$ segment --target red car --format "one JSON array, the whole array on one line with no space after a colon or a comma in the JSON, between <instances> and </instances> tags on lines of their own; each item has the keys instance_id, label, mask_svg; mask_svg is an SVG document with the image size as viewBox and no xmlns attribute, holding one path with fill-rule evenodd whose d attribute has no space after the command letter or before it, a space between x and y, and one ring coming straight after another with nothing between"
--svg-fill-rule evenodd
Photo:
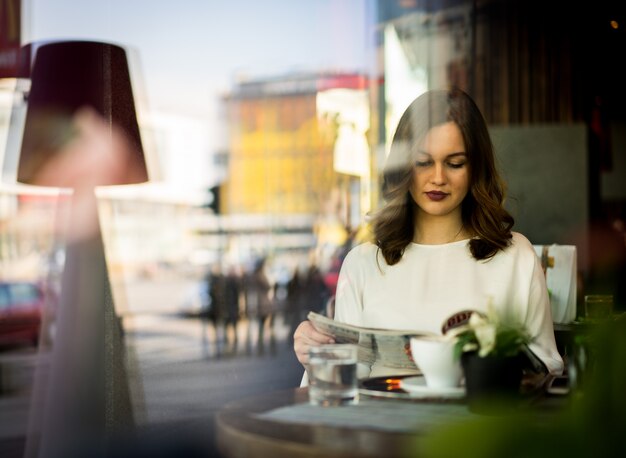
<instances>
[{"instance_id":1,"label":"red car","mask_svg":"<svg viewBox=\"0 0 626 458\"><path fill-rule=\"evenodd\" d=\"M4 347L25 344L38 345L43 314L46 303L46 296L44 290L37 282L17 281L15 282L0 282L0 346Z\"/></svg>"}]
</instances>

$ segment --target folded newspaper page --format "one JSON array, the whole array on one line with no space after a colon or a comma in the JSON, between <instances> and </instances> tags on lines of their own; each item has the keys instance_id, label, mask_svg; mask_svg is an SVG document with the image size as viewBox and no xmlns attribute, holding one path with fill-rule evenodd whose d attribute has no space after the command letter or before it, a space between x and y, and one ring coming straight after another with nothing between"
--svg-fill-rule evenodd
<instances>
[{"instance_id":1,"label":"folded newspaper page","mask_svg":"<svg viewBox=\"0 0 626 458\"><path fill-rule=\"evenodd\" d=\"M368 328L346 324L313 312L309 312L308 318L317 330L334 337L336 343L349 343L358 345L358 362L370 365L377 361L381 364L388 367L406 369L417 369L415 364L405 349L409 346L411 336L436 336L434 333L417 331Z\"/></svg>"}]
</instances>

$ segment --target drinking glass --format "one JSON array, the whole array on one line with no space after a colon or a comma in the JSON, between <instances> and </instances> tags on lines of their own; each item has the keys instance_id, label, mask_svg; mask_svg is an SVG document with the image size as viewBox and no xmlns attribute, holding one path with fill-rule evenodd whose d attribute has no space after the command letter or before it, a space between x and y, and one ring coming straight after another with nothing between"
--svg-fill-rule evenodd
<instances>
[{"instance_id":1,"label":"drinking glass","mask_svg":"<svg viewBox=\"0 0 626 458\"><path fill-rule=\"evenodd\" d=\"M593 319L602 319L609 318L613 312L613 295L603 295L595 294L593 295L585 295L584 299L585 307L585 317Z\"/></svg>"},{"instance_id":2,"label":"drinking glass","mask_svg":"<svg viewBox=\"0 0 626 458\"><path fill-rule=\"evenodd\" d=\"M313 347L309 351L309 364L308 368L309 380L309 399L311 404L325 406L349 405L358 403L357 366L357 346L349 344L329 344Z\"/></svg>"}]
</instances>

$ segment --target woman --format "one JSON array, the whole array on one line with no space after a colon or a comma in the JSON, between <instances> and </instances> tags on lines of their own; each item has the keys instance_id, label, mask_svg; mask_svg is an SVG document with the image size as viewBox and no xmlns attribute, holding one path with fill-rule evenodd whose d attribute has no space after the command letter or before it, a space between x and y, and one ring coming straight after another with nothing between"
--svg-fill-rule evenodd
<instances>
[{"instance_id":1,"label":"woman","mask_svg":"<svg viewBox=\"0 0 626 458\"><path fill-rule=\"evenodd\" d=\"M561 373L563 362L556 347L547 288L539 261L530 242L523 235L510 231L515 220L503 207L505 187L496 170L493 147L484 118L471 98L459 89L428 91L413 101L399 121L383 176L383 195L387 203L371 222L375 243L364 243L352 249L342 264L336 297L335 320L368 327L423 330L441 333L443 322L453 314L468 309L486 311L490 301L500 313L521 321L534 338L530 348L551 373ZM309 321L299 325L294 335L294 349L300 363L307 364L309 347L332 342L332 338L315 330ZM398 371L374 365L369 376L388 375Z\"/></svg>"}]
</instances>

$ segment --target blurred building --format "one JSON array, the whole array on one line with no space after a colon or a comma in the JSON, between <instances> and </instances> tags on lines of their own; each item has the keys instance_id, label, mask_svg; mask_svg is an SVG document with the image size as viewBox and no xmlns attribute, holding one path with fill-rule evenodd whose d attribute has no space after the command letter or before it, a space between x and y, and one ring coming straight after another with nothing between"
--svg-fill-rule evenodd
<instances>
[{"instance_id":1,"label":"blurred building","mask_svg":"<svg viewBox=\"0 0 626 458\"><path fill-rule=\"evenodd\" d=\"M368 78L357 74L305 74L240 82L224 100L227 107L230 134L227 177L220 192L220 211L229 214L259 214L286 215L301 214L318 215L329 213L336 215L348 226L352 218L357 219L365 204L360 197L370 178L369 148L366 136L369 128Z\"/></svg>"},{"instance_id":2,"label":"blurred building","mask_svg":"<svg viewBox=\"0 0 626 458\"><path fill-rule=\"evenodd\" d=\"M239 82L223 100L224 110L228 119L229 141L223 161L227 169L226 178L213 192L217 200L211 207L219 217L214 221L206 218L199 230L204 236L207 247L219 247L228 259L241 261L270 253L282 263L293 268L306 262L314 262L323 267L347 238L350 230L359 226L372 204L372 158L369 138L371 121L370 78L353 72L287 75Z\"/></svg>"}]
</instances>

